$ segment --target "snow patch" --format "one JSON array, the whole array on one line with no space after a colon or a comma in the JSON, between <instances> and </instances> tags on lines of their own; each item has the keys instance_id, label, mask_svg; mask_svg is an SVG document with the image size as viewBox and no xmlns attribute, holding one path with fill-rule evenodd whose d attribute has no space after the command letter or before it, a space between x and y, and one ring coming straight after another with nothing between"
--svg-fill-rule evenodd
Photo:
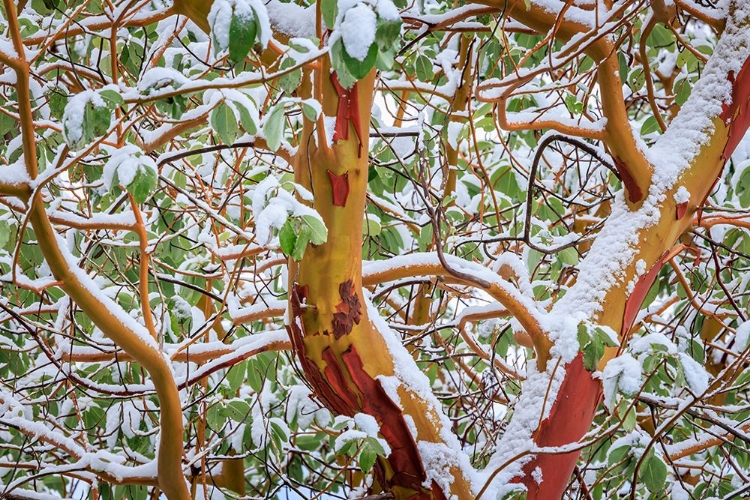
<instances>
[{"instance_id":1,"label":"snow patch","mask_svg":"<svg viewBox=\"0 0 750 500\"><path fill-rule=\"evenodd\" d=\"M603 370L602 377L604 400L605 405L611 410L613 409L616 394L618 389L622 392L629 395L636 394L640 389L642 384L641 369L641 365L631 354L626 353L609 361Z\"/></svg>"}]
</instances>

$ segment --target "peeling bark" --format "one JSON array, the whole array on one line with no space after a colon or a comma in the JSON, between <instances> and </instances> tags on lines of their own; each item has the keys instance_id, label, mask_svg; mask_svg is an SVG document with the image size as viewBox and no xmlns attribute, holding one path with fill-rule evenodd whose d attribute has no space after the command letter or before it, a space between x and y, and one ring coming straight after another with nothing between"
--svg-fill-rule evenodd
<instances>
[{"instance_id":1,"label":"peeling bark","mask_svg":"<svg viewBox=\"0 0 750 500\"><path fill-rule=\"evenodd\" d=\"M622 181L628 200L632 203L636 203L642 200L644 194L639 186L637 181L628 167L626 163L622 161L619 157L614 156L615 167Z\"/></svg>"},{"instance_id":2,"label":"peeling bark","mask_svg":"<svg viewBox=\"0 0 750 500\"><path fill-rule=\"evenodd\" d=\"M342 207L346 206L346 202L350 191L348 176L348 172L344 172L342 175L338 175L327 169L327 173L330 180L333 197L332 198L333 205L336 206Z\"/></svg>"}]
</instances>

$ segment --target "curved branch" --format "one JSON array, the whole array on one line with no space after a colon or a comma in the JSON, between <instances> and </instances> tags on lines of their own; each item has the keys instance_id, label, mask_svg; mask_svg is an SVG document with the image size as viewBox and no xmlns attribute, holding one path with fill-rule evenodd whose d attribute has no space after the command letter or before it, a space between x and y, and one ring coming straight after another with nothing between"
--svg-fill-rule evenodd
<instances>
[{"instance_id":1,"label":"curved branch","mask_svg":"<svg viewBox=\"0 0 750 500\"><path fill-rule=\"evenodd\" d=\"M415 276L454 276L458 283L479 287L500 303L519 321L531 338L536 348L541 363L546 362L551 344L546 331L542 324L545 313L537 308L536 303L533 299L524 295L509 283L482 266L451 255L445 255L444 259L454 272L448 271L435 253L422 253L395 257L387 261L364 264L363 269L363 285L368 286Z\"/></svg>"},{"instance_id":2,"label":"curved branch","mask_svg":"<svg viewBox=\"0 0 750 500\"><path fill-rule=\"evenodd\" d=\"M41 192L37 190L33 200L28 197L22 199L29 207L29 218L42 252L55 278L62 283L61 287L103 332L141 363L151 376L159 398L161 413L161 437L158 455L158 472L159 486L170 499L188 499L189 495L182 471L183 437L182 412L179 394L170 367L162 356L158 346L144 329L115 303L101 294L99 289L83 270L79 269L74 259L53 229L41 199ZM16 69L17 81L16 85L21 123L22 145L28 177L34 181L38 174L38 163L29 81L29 66L24 55L25 51L15 10L15 6L11 0L3 0L15 49L19 54L22 65Z\"/></svg>"}]
</instances>

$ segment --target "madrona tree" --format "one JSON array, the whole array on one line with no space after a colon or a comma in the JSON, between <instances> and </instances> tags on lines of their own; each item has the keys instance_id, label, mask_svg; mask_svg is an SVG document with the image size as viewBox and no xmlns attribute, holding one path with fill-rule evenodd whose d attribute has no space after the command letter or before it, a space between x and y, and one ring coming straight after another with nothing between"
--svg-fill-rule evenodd
<instances>
[{"instance_id":1,"label":"madrona tree","mask_svg":"<svg viewBox=\"0 0 750 500\"><path fill-rule=\"evenodd\" d=\"M523 498L735 498L750 490L748 364L750 265L750 143L742 141L750 122L750 5L742 0L485 0L461 2L394 0L106 0L4 0L0 25L0 361L0 496L14 498L281 498L478 499Z\"/></svg>"}]
</instances>

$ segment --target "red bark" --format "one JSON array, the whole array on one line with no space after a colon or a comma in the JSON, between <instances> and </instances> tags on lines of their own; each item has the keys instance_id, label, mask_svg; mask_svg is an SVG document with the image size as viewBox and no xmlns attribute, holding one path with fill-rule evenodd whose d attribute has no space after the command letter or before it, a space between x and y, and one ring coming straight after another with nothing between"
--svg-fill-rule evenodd
<instances>
[{"instance_id":1,"label":"red bark","mask_svg":"<svg viewBox=\"0 0 750 500\"><path fill-rule=\"evenodd\" d=\"M338 175L328 169L327 172L331 185L332 191L332 201L333 205L342 207L346 206L346 203L350 190L348 175L348 171L341 175Z\"/></svg>"},{"instance_id":2,"label":"red bark","mask_svg":"<svg viewBox=\"0 0 750 500\"><path fill-rule=\"evenodd\" d=\"M733 72L729 73L728 78L732 83L732 102L728 105L724 104L720 117L729 127L729 137L721 157L727 161L739 143L743 138L750 124L750 60L746 60L736 77Z\"/></svg>"},{"instance_id":3,"label":"red bark","mask_svg":"<svg viewBox=\"0 0 750 500\"><path fill-rule=\"evenodd\" d=\"M381 433L391 448L391 455L387 458L396 473L390 480L391 485L398 486L417 492L412 499L430 498L444 500L445 497L439 487L433 483L431 490L431 497L422 492L426 474L414 439L403 417L401 410L390 398L386 393L381 384L364 371L362 361L356 348L353 344L342 356L351 378L363 396L361 405L362 411L375 417L381 426Z\"/></svg>"},{"instance_id":4,"label":"red bark","mask_svg":"<svg viewBox=\"0 0 750 500\"><path fill-rule=\"evenodd\" d=\"M589 431L601 393L601 386L584 367L581 353L567 366L565 377L559 389L557 398L552 407L548 416L539 427L534 438L538 447L555 447L577 442ZM554 500L562 498L579 456L579 450L574 452L551 454L537 454L523 468L524 475L517 480L528 488L527 500ZM538 484L533 478L532 473L538 466L542 471L542 481Z\"/></svg>"},{"instance_id":5,"label":"red bark","mask_svg":"<svg viewBox=\"0 0 750 500\"><path fill-rule=\"evenodd\" d=\"M433 480L428 489L424 485L427 477L418 448L400 408L389 396L380 383L364 370L364 364L356 347L353 343L338 355L334 349L334 344L323 348L320 357L325 365L319 367L308 355L304 337L320 335L321 333L305 331L300 316L304 307L314 307L306 303L308 293L307 288L296 285L290 299L293 317L288 329L297 356L309 382L320 401L335 414L350 416L363 412L375 417L381 427L380 432L391 448L391 453L387 458L387 463L376 464L375 474L379 484L387 491L399 490L400 497L412 500L446 500L445 494ZM332 319L332 337L338 339L351 334L354 325L360 323L362 315L360 299L354 291L353 281L349 280L339 285L340 300ZM326 329L321 335L331 335Z\"/></svg>"},{"instance_id":6,"label":"red bark","mask_svg":"<svg viewBox=\"0 0 750 500\"><path fill-rule=\"evenodd\" d=\"M361 156L362 144L362 136L358 94L356 82L351 89L345 89L339 82L336 73L332 73L330 78L334 86L339 97L337 113L333 141L343 140L347 140L349 135L349 127L350 121L353 126L359 141L359 149L358 156Z\"/></svg>"},{"instance_id":7,"label":"red bark","mask_svg":"<svg viewBox=\"0 0 750 500\"><path fill-rule=\"evenodd\" d=\"M621 332L621 337L626 337L631 328L645 298L654 282L666 259L669 251L663 253L657 261L647 273L639 278L632 292L626 301L622 327Z\"/></svg>"},{"instance_id":8,"label":"red bark","mask_svg":"<svg viewBox=\"0 0 750 500\"><path fill-rule=\"evenodd\" d=\"M676 219L679 220L683 218L687 211L688 202L684 202L676 205Z\"/></svg>"},{"instance_id":9,"label":"red bark","mask_svg":"<svg viewBox=\"0 0 750 500\"><path fill-rule=\"evenodd\" d=\"M628 199L631 203L635 203L639 201L643 198L643 193L625 162L616 156L615 155L614 160L616 169L623 183Z\"/></svg>"}]
</instances>

